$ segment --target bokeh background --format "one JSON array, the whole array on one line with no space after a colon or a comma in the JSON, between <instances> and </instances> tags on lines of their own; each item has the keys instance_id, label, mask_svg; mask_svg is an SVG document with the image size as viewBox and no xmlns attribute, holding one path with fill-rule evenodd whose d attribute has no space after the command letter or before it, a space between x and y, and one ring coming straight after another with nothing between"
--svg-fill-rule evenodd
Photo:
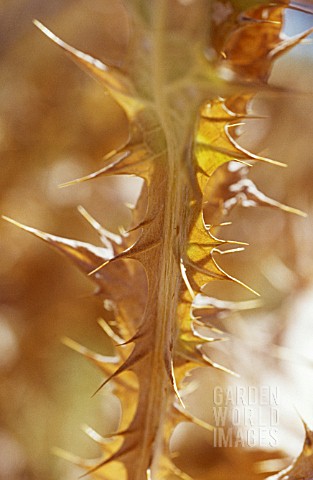
<instances>
[{"instance_id":1,"label":"bokeh background","mask_svg":"<svg viewBox=\"0 0 313 480\"><path fill-rule=\"evenodd\" d=\"M242 134L242 142L261 153L288 164L288 169L258 165L253 168L252 177L265 193L282 202L308 212L307 219L268 209L238 209L231 214L233 225L227 228L226 236L249 242L246 252L222 259L223 266L262 294L263 308L225 321L224 327L230 338L226 349L218 349L211 354L241 374L240 385L279 385L282 393L280 429L282 433L280 449L287 453L212 449L211 439L194 426L188 433L188 445L184 434L177 435L176 443L181 452L176 461L191 471L198 478L235 478L246 479L263 478L261 469L271 471L272 466L259 462L269 457L287 459L301 450L303 431L294 404L309 423L313 421L313 279L312 236L313 168L312 148L313 126L313 51L311 43L299 46L276 63L270 82L290 89L289 93L273 96L257 95L254 110L267 114L269 119L247 125ZM127 17L120 1L102 0L1 0L0 5L0 95L1 213L28 225L62 236L97 243L97 238L77 211L77 206L82 205L107 228L117 232L120 225L128 226L130 215L125 203L135 201L139 183L134 179L104 179L59 190L59 184L99 169L104 154L123 143L127 136L127 124L124 114L95 81L82 72L32 25L35 17L70 44L105 61L119 63L125 54L129 32ZM38 240L1 221L0 304L0 480L69 480L77 477L81 471L50 453L55 445L86 457L96 456L99 452L81 431L80 424L87 423L105 432L111 403L106 401L104 393L91 397L101 380L100 374L84 360L60 343L60 337L68 336L101 353L109 353L109 344L95 321L104 314L101 302L92 296L93 285L70 264ZM212 371L201 374L202 390L189 401L191 409L202 418L210 421L211 386L233 384L226 376ZM290 11L286 18L286 33L296 34L313 24L312 16ZM231 300L252 298L237 288L221 289L218 283L207 293ZM312 6L306 1L308 12Z\"/></svg>"}]
</instances>

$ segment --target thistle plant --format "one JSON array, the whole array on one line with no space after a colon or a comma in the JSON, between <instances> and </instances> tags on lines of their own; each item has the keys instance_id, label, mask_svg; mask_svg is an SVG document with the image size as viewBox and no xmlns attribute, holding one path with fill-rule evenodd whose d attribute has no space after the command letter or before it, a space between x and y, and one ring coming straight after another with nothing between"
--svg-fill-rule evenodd
<instances>
[{"instance_id":1,"label":"thistle plant","mask_svg":"<svg viewBox=\"0 0 313 480\"><path fill-rule=\"evenodd\" d=\"M105 229L82 207L80 212L99 234L100 246L59 237L10 221L45 241L73 261L98 287L97 293L104 299L104 308L114 313L114 320L101 321L100 325L111 338L116 353L112 356L99 355L69 339L64 341L97 365L105 378L98 390L110 384L122 403L122 413L118 429L104 438L90 428L86 432L101 445L103 456L96 461L76 460L89 474L108 480L191 479L176 466L169 447L172 432L179 423L189 421L208 429L213 429L189 412L184 403L184 388L193 369L208 366L236 375L236 369L218 364L210 352L210 345L222 339L211 323L227 311L241 307L208 297L205 291L207 285L216 280L235 282L257 295L252 288L223 270L219 264L219 256L242 250L245 244L239 240L224 239L223 235L228 213L238 204L244 207L271 207L302 215L299 210L286 206L262 193L247 175L254 163L261 162L274 169L285 165L246 149L239 143L240 129L248 119L259 119L253 110L253 100L259 91L275 95L287 93L267 83L275 60L308 37L313 28L289 39L283 33L284 16L288 9L301 9L285 1L263 4L254 0L209 1L155 0L151 1L129 0L124 4L128 12L131 32L127 55L121 67L108 65L68 45L37 20L36 26L82 68L92 75L124 110L129 122L129 135L126 144L104 156L104 165L97 171L63 185L67 186L105 176L132 174L145 180L136 205L132 210L132 225L118 235ZM303 462L288 474L277 478L297 478ZM302 478L311 478L311 468Z\"/></svg>"}]
</instances>

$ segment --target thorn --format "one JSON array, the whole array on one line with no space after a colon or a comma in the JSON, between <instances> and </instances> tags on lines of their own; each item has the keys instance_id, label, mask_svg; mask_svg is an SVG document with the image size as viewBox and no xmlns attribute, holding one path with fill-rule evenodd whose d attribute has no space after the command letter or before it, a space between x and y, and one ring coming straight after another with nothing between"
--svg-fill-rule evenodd
<instances>
[{"instance_id":1,"label":"thorn","mask_svg":"<svg viewBox=\"0 0 313 480\"><path fill-rule=\"evenodd\" d=\"M98 323L105 333L114 341L117 346L122 345L124 341L120 336L118 336L104 319L100 318L99 320L98 318Z\"/></svg>"},{"instance_id":2,"label":"thorn","mask_svg":"<svg viewBox=\"0 0 313 480\"><path fill-rule=\"evenodd\" d=\"M72 47L68 44L62 40L50 30L39 21L35 19L33 22L36 27L44 34L74 58L78 62L90 68L94 68L104 73L104 72L108 73L109 69L106 65L99 60L92 57L92 56L82 52Z\"/></svg>"},{"instance_id":3,"label":"thorn","mask_svg":"<svg viewBox=\"0 0 313 480\"><path fill-rule=\"evenodd\" d=\"M70 462L75 464L79 463L76 461L80 461L80 458L73 454L65 450L58 447L52 447L51 451L53 455L57 456Z\"/></svg>"},{"instance_id":4,"label":"thorn","mask_svg":"<svg viewBox=\"0 0 313 480\"><path fill-rule=\"evenodd\" d=\"M82 424L81 427L81 429L86 435L97 443L101 445L105 444L106 443L106 439L95 431L95 430L88 425L86 424Z\"/></svg>"},{"instance_id":5,"label":"thorn","mask_svg":"<svg viewBox=\"0 0 313 480\"><path fill-rule=\"evenodd\" d=\"M120 232L121 237L126 237L128 236L128 232L124 227L123 225L119 225L118 228L119 234Z\"/></svg>"},{"instance_id":6,"label":"thorn","mask_svg":"<svg viewBox=\"0 0 313 480\"><path fill-rule=\"evenodd\" d=\"M103 160L107 162L107 164L99 170L96 171L79 178L60 184L58 188L63 188L69 186L96 178L102 175L107 175L112 176L110 175L118 174L118 171L115 171L122 162L127 159L131 156L131 150L123 150L119 151L113 150L106 155ZM121 174L131 174L128 167L126 167L127 172L123 170Z\"/></svg>"},{"instance_id":7,"label":"thorn","mask_svg":"<svg viewBox=\"0 0 313 480\"><path fill-rule=\"evenodd\" d=\"M94 464L94 460L89 460L83 459L80 457L65 450L58 447L54 447L51 449L51 453L56 456L70 462L71 463L79 466L82 468L89 468L93 466Z\"/></svg>"},{"instance_id":8,"label":"thorn","mask_svg":"<svg viewBox=\"0 0 313 480\"><path fill-rule=\"evenodd\" d=\"M303 40L305 40L309 35L313 33L313 27L312 27L297 35L295 35L291 37L287 37L287 39L278 44L275 48L272 49L271 53L271 57L274 58L289 50L293 47L298 44L301 44Z\"/></svg>"},{"instance_id":9,"label":"thorn","mask_svg":"<svg viewBox=\"0 0 313 480\"><path fill-rule=\"evenodd\" d=\"M90 175L86 175L86 176L71 180L67 182L62 183L56 186L60 189L64 188L68 188L67 187L75 185L79 183L83 183L83 182L88 180L92 178Z\"/></svg>"},{"instance_id":10,"label":"thorn","mask_svg":"<svg viewBox=\"0 0 313 480\"><path fill-rule=\"evenodd\" d=\"M120 236L113 233L104 228L100 223L95 220L83 206L79 205L77 208L78 211L89 224L101 235L107 238L112 241L118 245L121 245L122 241L121 237Z\"/></svg>"},{"instance_id":11,"label":"thorn","mask_svg":"<svg viewBox=\"0 0 313 480\"><path fill-rule=\"evenodd\" d=\"M115 371L101 384L93 394L91 397L92 398L109 382L119 375L126 371L130 371L132 366L137 363L137 361L136 356L132 356L135 350L134 349L132 353Z\"/></svg>"},{"instance_id":12,"label":"thorn","mask_svg":"<svg viewBox=\"0 0 313 480\"><path fill-rule=\"evenodd\" d=\"M144 335L139 333L138 330L134 335L127 340L121 342L123 343L118 343L118 344L114 346L119 347L121 347L129 345L132 343L133 343L138 339L143 337Z\"/></svg>"},{"instance_id":13,"label":"thorn","mask_svg":"<svg viewBox=\"0 0 313 480\"><path fill-rule=\"evenodd\" d=\"M81 427L82 431L90 438L95 441L95 442L104 446L109 443L113 441L112 438L120 435L124 433L122 432L111 432L107 434L101 435L93 429L93 428L86 424L82 424Z\"/></svg>"},{"instance_id":14,"label":"thorn","mask_svg":"<svg viewBox=\"0 0 313 480\"><path fill-rule=\"evenodd\" d=\"M222 255L223 255L231 253L235 253L244 251L246 249L243 247L237 247L239 248L235 248L226 250L221 250L217 248L214 249L214 252L216 252Z\"/></svg>"},{"instance_id":15,"label":"thorn","mask_svg":"<svg viewBox=\"0 0 313 480\"><path fill-rule=\"evenodd\" d=\"M241 121L243 122L232 123L227 126L229 127L236 127L246 125L246 122L245 122Z\"/></svg>"},{"instance_id":16,"label":"thorn","mask_svg":"<svg viewBox=\"0 0 313 480\"><path fill-rule=\"evenodd\" d=\"M255 160L260 161L281 167L286 168L287 166L286 164L272 159L254 154L237 143L237 141L230 135L228 131L233 125L230 123L225 126L225 131L229 140L236 149L248 157L248 160ZM234 126L238 126L238 123L234 125ZM234 159L238 161L241 159Z\"/></svg>"},{"instance_id":17,"label":"thorn","mask_svg":"<svg viewBox=\"0 0 313 480\"><path fill-rule=\"evenodd\" d=\"M78 478L83 478L90 474L94 473L102 467L116 460L119 461L120 454L120 450L117 451L110 456L104 460L100 461L97 465L90 469L85 473ZM126 433L129 431L126 431L122 433Z\"/></svg>"},{"instance_id":18,"label":"thorn","mask_svg":"<svg viewBox=\"0 0 313 480\"><path fill-rule=\"evenodd\" d=\"M278 207L282 210L288 212L286 213L291 213L302 217L307 219L308 215L307 213L295 208L287 206L287 205L282 204L278 204Z\"/></svg>"},{"instance_id":19,"label":"thorn","mask_svg":"<svg viewBox=\"0 0 313 480\"><path fill-rule=\"evenodd\" d=\"M224 222L223 222L218 225L211 225L209 226L213 228L216 227L214 228L221 226L231 226L232 224L232 222L230 221L226 221Z\"/></svg>"},{"instance_id":20,"label":"thorn","mask_svg":"<svg viewBox=\"0 0 313 480\"><path fill-rule=\"evenodd\" d=\"M215 368L238 378L240 378L240 375L237 373L211 360L208 356L203 350L201 345L200 344L197 348L197 349L200 353L204 361L210 365Z\"/></svg>"},{"instance_id":21,"label":"thorn","mask_svg":"<svg viewBox=\"0 0 313 480\"><path fill-rule=\"evenodd\" d=\"M156 215L154 215L154 216L150 218L146 218L136 225L134 227L127 229L126 233L128 234L146 226L150 225L155 219Z\"/></svg>"},{"instance_id":22,"label":"thorn","mask_svg":"<svg viewBox=\"0 0 313 480\"><path fill-rule=\"evenodd\" d=\"M1 218L6 221L13 224L14 225L19 227L25 229L25 226L22 224L16 221L11 218L4 215L1 215Z\"/></svg>"},{"instance_id":23,"label":"thorn","mask_svg":"<svg viewBox=\"0 0 313 480\"><path fill-rule=\"evenodd\" d=\"M8 222L29 233L30 233L44 240L47 240L47 235L45 234L41 231L31 227L25 225L6 216L2 216L2 220L3 219Z\"/></svg>"},{"instance_id":24,"label":"thorn","mask_svg":"<svg viewBox=\"0 0 313 480\"><path fill-rule=\"evenodd\" d=\"M260 294L250 287L243 282L236 278L226 273L217 263L212 254L212 257L211 257L217 269L229 279L242 286L252 293L258 297L260 297ZM213 249L212 252L213 254Z\"/></svg>"},{"instance_id":25,"label":"thorn","mask_svg":"<svg viewBox=\"0 0 313 480\"><path fill-rule=\"evenodd\" d=\"M243 160L239 159L238 159L235 161L247 167L252 168L253 166L253 164L248 162L248 161Z\"/></svg>"},{"instance_id":26,"label":"thorn","mask_svg":"<svg viewBox=\"0 0 313 480\"><path fill-rule=\"evenodd\" d=\"M222 300L219 300L215 298L204 295L198 294L195 298L192 304L192 308L197 310L198 309L211 309L224 310L237 311L253 309L258 308L264 306L264 302L260 299L256 299L244 301L235 301L231 302Z\"/></svg>"},{"instance_id":27,"label":"thorn","mask_svg":"<svg viewBox=\"0 0 313 480\"><path fill-rule=\"evenodd\" d=\"M33 24L48 37L57 43L61 40L57 37L46 27L39 21L37 19L33 19Z\"/></svg>"},{"instance_id":28,"label":"thorn","mask_svg":"<svg viewBox=\"0 0 313 480\"><path fill-rule=\"evenodd\" d=\"M177 386L175 375L173 360L171 363L171 378L174 391L179 402L184 410L186 409L185 405L183 401Z\"/></svg>"},{"instance_id":29,"label":"thorn","mask_svg":"<svg viewBox=\"0 0 313 480\"><path fill-rule=\"evenodd\" d=\"M61 343L69 348L74 351L98 363L105 364L117 364L121 359L117 356L105 356L92 351L70 338L65 336L61 338Z\"/></svg>"},{"instance_id":30,"label":"thorn","mask_svg":"<svg viewBox=\"0 0 313 480\"><path fill-rule=\"evenodd\" d=\"M211 224L204 224L204 227L210 237L221 244L232 244L245 246L249 246L249 243L240 241L232 240L224 240L220 239L213 234L212 231L213 230L220 227L228 226L232 225L232 222L221 222L223 223L213 225Z\"/></svg>"},{"instance_id":31,"label":"thorn","mask_svg":"<svg viewBox=\"0 0 313 480\"><path fill-rule=\"evenodd\" d=\"M114 378L115 374L115 372L111 375L103 382L101 384L90 397L91 399L95 397L97 393L99 393L100 390L105 387L105 386L108 382Z\"/></svg>"},{"instance_id":32,"label":"thorn","mask_svg":"<svg viewBox=\"0 0 313 480\"><path fill-rule=\"evenodd\" d=\"M212 425L196 417L188 411L186 409L182 409L178 403L174 402L173 406L179 412L193 423L209 431L214 431L215 427Z\"/></svg>"},{"instance_id":33,"label":"thorn","mask_svg":"<svg viewBox=\"0 0 313 480\"><path fill-rule=\"evenodd\" d=\"M299 412L298 408L293 404L293 407L297 415L301 421L303 425L305 432L307 435L310 431L310 429L308 425L305 421L302 416Z\"/></svg>"},{"instance_id":34,"label":"thorn","mask_svg":"<svg viewBox=\"0 0 313 480\"><path fill-rule=\"evenodd\" d=\"M88 276L92 276L93 275L99 271L103 268L108 264L110 263L110 260L108 260L104 262L99 266L90 272L89 271Z\"/></svg>"},{"instance_id":35,"label":"thorn","mask_svg":"<svg viewBox=\"0 0 313 480\"><path fill-rule=\"evenodd\" d=\"M180 262L180 268L182 277L186 287L191 297L191 299L193 299L195 298L195 294L188 279L185 266L184 267L183 259L181 259Z\"/></svg>"}]
</instances>

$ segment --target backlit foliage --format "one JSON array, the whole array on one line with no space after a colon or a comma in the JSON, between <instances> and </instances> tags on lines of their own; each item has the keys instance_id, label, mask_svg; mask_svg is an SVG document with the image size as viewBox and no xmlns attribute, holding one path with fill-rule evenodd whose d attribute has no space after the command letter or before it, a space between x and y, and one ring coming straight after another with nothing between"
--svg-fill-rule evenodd
<instances>
[{"instance_id":1,"label":"backlit foliage","mask_svg":"<svg viewBox=\"0 0 313 480\"><path fill-rule=\"evenodd\" d=\"M210 366L235 375L237 366L218 365L210 354L209 345L222 339L210 320L230 308L228 302L218 302L203 293L207 283L216 280L227 280L245 286L240 280L227 273L219 265L217 257L243 249L240 241L222 239L218 232L230 210L238 204L246 207L265 206L303 215L299 210L285 206L261 193L247 175L254 162L265 162L272 168L283 167L281 163L248 151L239 144L238 130L248 119L257 120L250 104L258 90L276 93L267 83L273 61L313 33L311 29L289 39L283 35L283 20L289 1L262 5L255 1L211 2L196 0L191 2L156 0L151 2L131 0L127 2L131 33L127 56L121 68L107 65L67 45L40 23L35 24L77 63L95 78L124 110L129 122L129 137L126 144L106 155L102 169L68 183L64 186L112 175L136 175L145 181L133 212L133 220L130 229L117 235L106 230L81 207L80 212L98 233L101 247L44 233L36 229L16 224L48 243L68 257L98 285L97 294L104 299L105 308L114 313L114 321L101 321L101 326L112 340L116 354L106 357L95 353L69 339L65 343L91 360L103 371L105 379L99 389L111 384L122 404L119 428L105 439L88 427L87 433L100 444L104 456L96 461L74 460L95 477L108 480L191 479L177 467L172 459L169 444L173 430L181 422L190 421L210 430L211 426L199 420L186 410L182 391L192 370L202 366Z\"/></svg>"}]
</instances>

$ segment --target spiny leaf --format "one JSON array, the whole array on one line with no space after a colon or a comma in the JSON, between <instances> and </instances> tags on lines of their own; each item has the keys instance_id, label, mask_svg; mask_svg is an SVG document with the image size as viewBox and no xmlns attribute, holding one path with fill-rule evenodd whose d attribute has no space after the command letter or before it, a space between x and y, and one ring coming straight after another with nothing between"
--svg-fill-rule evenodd
<instances>
[{"instance_id":1,"label":"spiny leaf","mask_svg":"<svg viewBox=\"0 0 313 480\"><path fill-rule=\"evenodd\" d=\"M257 308L261 306L262 302L259 300L255 300L240 302L230 302L219 300L214 298L199 294L194 299L192 305L192 316L198 321L210 326L210 319L218 320L227 317L230 313L238 311Z\"/></svg>"},{"instance_id":2,"label":"spiny leaf","mask_svg":"<svg viewBox=\"0 0 313 480\"><path fill-rule=\"evenodd\" d=\"M295 208L287 206L277 201L270 198L261 192L256 186L252 180L248 178L249 168L237 162L229 162L217 170L214 174L214 178L212 182L208 181L205 192L206 201L204 207L206 221L212 223L216 223L230 213L232 209L239 205L243 207L258 207L256 206L268 207L281 210L301 216L306 217L305 213Z\"/></svg>"},{"instance_id":3,"label":"spiny leaf","mask_svg":"<svg viewBox=\"0 0 313 480\"><path fill-rule=\"evenodd\" d=\"M281 166L285 166L284 164L252 153L240 146L235 137L235 127L245 124L245 119L254 117L248 114L248 106L251 99L250 95L242 97L237 96L227 99L215 99L210 102L205 104L201 110L197 127L195 141L195 154L197 159L198 169L198 179L200 187L203 193L207 180L218 167L232 160L237 160L248 164L252 161L257 160Z\"/></svg>"},{"instance_id":4,"label":"spiny leaf","mask_svg":"<svg viewBox=\"0 0 313 480\"><path fill-rule=\"evenodd\" d=\"M209 6L205 1L190 5L180 2L130 0L127 5L132 13L133 32L125 70L110 67L66 44L37 21L37 26L80 65L95 77L124 109L129 119L129 138L127 144L109 153L104 159L105 165L97 171L69 184L116 174L141 176L146 182L139 197L128 234L116 236L105 230L81 208L83 214L98 233L105 247L96 247L83 242L56 237L8 220L42 239L67 256L97 284L106 306L115 312L115 322L102 325L113 341L117 340L116 355L103 364L104 358L68 339L66 343L105 371L106 378L100 388L108 383L121 400L123 412L118 432L112 432L112 442L103 443L103 457L96 462L78 462L89 473L106 480L189 479L170 460L169 444L172 431L182 417L197 422L188 412L174 413L173 404L181 399L186 383L184 379L192 369L206 365L234 374L231 370L216 363L208 353L207 346L222 337L218 328L210 324L213 313L218 319L234 305L222 304L201 295L204 284L215 279L244 283L231 276L217 264L216 255L227 253L218 248L224 245L234 252L234 242L217 238L214 229L223 223L223 217L230 209L229 203L260 204L279 207L278 203L266 198L245 178L244 167L236 169L243 177L230 178L229 168L222 185L214 174L218 168L235 160L246 166L258 161L281 165L281 163L258 155L242 147L237 136L237 127L253 116L251 112L251 99L258 86L266 84L274 59L308 36L312 29L288 40L282 37L283 16L288 3L272 4L259 7L249 1L249 10L238 15L238 0L219 18L212 14L213 21L211 50L216 49L216 58L206 59L204 53L209 30L208 13ZM218 221L210 222L206 217L206 203L214 200L213 210L218 210ZM237 81L235 87L218 78L218 72ZM249 85L245 92L238 91L238 85Z\"/></svg>"},{"instance_id":5,"label":"spiny leaf","mask_svg":"<svg viewBox=\"0 0 313 480\"><path fill-rule=\"evenodd\" d=\"M112 244L115 248L113 250L112 254L118 253L118 247L123 243L120 235L117 235L107 230L100 225L82 206L78 206L78 211L97 232L99 236L101 241L107 248L112 249Z\"/></svg>"},{"instance_id":6,"label":"spiny leaf","mask_svg":"<svg viewBox=\"0 0 313 480\"><path fill-rule=\"evenodd\" d=\"M142 313L144 308L146 292L146 284L144 272L140 269L138 265L132 265L123 261L118 261L90 277L94 280L98 287L97 294L110 301L110 308L114 310L118 324L118 330L123 338L125 340L133 336L141 319ZM113 256L114 248L107 237L106 242L111 248L96 247L87 243L63 238L45 233L38 230L21 224L7 217L2 217L10 222L47 242L51 246L55 248L75 263L78 268L88 275L93 270L104 262L108 262ZM129 289L129 282L132 282L135 277L137 282L142 287L135 292ZM130 305L134 307L129 309Z\"/></svg>"},{"instance_id":7,"label":"spiny leaf","mask_svg":"<svg viewBox=\"0 0 313 480\"><path fill-rule=\"evenodd\" d=\"M65 187L103 176L120 175L136 175L145 179L148 185L150 184L152 170L151 163L154 158L151 158L151 155L144 143L132 145L128 145L127 148L118 152L114 151L104 158L106 165L98 171L90 174L78 179L70 181L59 186L61 187Z\"/></svg>"},{"instance_id":8,"label":"spiny leaf","mask_svg":"<svg viewBox=\"0 0 313 480\"><path fill-rule=\"evenodd\" d=\"M236 28L226 39L221 50L221 65L228 68L239 78L250 82L261 83L266 82L270 74L272 65L274 60L295 46L312 33L313 29L311 28L300 34L290 38L284 38L281 27L285 12L288 8L288 2L278 2L266 6L262 5L251 8L245 11L244 15L238 16Z\"/></svg>"},{"instance_id":9,"label":"spiny leaf","mask_svg":"<svg viewBox=\"0 0 313 480\"><path fill-rule=\"evenodd\" d=\"M72 47L63 41L53 33L38 20L34 20L34 24L49 38L60 47L79 65L105 86L116 101L131 115L133 115L134 111L141 108L139 99L136 99L136 94L134 88L128 78L122 72L115 68L107 66L99 60Z\"/></svg>"}]
</instances>

